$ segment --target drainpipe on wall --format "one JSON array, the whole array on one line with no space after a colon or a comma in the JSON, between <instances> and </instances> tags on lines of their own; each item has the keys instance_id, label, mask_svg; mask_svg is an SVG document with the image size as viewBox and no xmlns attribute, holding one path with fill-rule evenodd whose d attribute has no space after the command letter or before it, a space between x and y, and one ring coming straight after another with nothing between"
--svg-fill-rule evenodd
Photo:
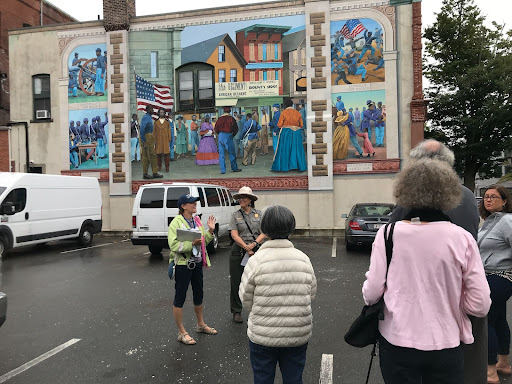
<instances>
[{"instance_id":1,"label":"drainpipe on wall","mask_svg":"<svg viewBox=\"0 0 512 384\"><path fill-rule=\"evenodd\" d=\"M41 0L40 3L40 25L43 26L43 4L44 0Z\"/></svg>"},{"instance_id":2,"label":"drainpipe on wall","mask_svg":"<svg viewBox=\"0 0 512 384\"><path fill-rule=\"evenodd\" d=\"M24 125L25 127L25 136L26 156L26 171L27 173L31 173L31 169L29 151L29 144L28 127L28 123L22 121L18 122L14 121L7 122L7 126L11 127L15 125Z\"/></svg>"}]
</instances>

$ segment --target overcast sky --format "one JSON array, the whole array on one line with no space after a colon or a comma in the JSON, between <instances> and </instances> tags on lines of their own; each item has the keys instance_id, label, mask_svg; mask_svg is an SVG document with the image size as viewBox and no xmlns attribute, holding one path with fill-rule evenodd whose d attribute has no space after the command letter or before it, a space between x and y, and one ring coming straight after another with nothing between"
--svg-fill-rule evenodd
<instances>
[{"instance_id":1,"label":"overcast sky","mask_svg":"<svg viewBox=\"0 0 512 384\"><path fill-rule=\"evenodd\" d=\"M166 2L159 0L136 0L136 10L137 16L159 13L165 13L197 9L211 8L212 0L179 1L175 0ZM63 10L80 21L96 20L99 14L102 19L102 0L87 0L86 2L75 0L50 0L50 2ZM509 0L475 0L475 3L487 17L489 24L492 20L502 23L506 23L506 29L512 29L512 2ZM435 19L434 13L441 10L442 0L424 0L422 3L423 21L423 25L431 25ZM215 0L215 6L218 7L245 4L268 2L268 0Z\"/></svg>"}]
</instances>

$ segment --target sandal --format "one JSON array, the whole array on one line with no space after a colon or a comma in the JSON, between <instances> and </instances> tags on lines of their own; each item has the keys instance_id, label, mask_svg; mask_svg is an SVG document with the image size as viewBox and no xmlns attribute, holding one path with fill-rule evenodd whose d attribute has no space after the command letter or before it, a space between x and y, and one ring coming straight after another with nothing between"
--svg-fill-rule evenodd
<instances>
[{"instance_id":1,"label":"sandal","mask_svg":"<svg viewBox=\"0 0 512 384\"><path fill-rule=\"evenodd\" d=\"M204 326L197 326L196 331L199 333L204 333L210 335L215 335L217 334L217 330L205 324Z\"/></svg>"},{"instance_id":2,"label":"sandal","mask_svg":"<svg viewBox=\"0 0 512 384\"><path fill-rule=\"evenodd\" d=\"M182 343L186 345L192 345L196 344L196 341L191 337L190 337L188 333L183 333L185 334L178 334L178 336L177 340Z\"/></svg>"}]
</instances>

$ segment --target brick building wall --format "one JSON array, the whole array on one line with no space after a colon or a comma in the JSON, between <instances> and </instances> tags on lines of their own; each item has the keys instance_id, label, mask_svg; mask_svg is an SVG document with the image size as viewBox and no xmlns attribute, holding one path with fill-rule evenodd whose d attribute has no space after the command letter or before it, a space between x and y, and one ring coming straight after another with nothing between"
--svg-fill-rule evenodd
<instances>
[{"instance_id":1,"label":"brick building wall","mask_svg":"<svg viewBox=\"0 0 512 384\"><path fill-rule=\"evenodd\" d=\"M9 103L9 80L8 76L9 70L9 62L8 31L12 29L18 29L23 27L36 26L40 26L40 8L41 4L40 0L1 0L0 15L0 75L5 74L7 78L0 78L0 126L5 125L10 120L9 115L10 104ZM43 6L43 25L74 22L77 20L50 4L45 2Z\"/></svg>"}]
</instances>

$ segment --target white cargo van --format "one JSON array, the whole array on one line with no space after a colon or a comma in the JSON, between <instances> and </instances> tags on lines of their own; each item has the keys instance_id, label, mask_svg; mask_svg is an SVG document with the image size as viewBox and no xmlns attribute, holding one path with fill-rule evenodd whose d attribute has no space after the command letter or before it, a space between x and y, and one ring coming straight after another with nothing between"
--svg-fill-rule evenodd
<instances>
[{"instance_id":1,"label":"white cargo van","mask_svg":"<svg viewBox=\"0 0 512 384\"><path fill-rule=\"evenodd\" d=\"M159 254L164 248L168 248L168 227L170 223L179 213L177 201L180 196L187 194L199 197L197 208L197 215L200 215L202 222L205 226L209 216L214 215L217 221L214 238L206 250L210 253L214 253L218 245L218 238L228 233L228 227L232 214L237 208L228 188L216 185L194 183L171 182L148 184L141 186L135 198L132 214L132 245L148 245L151 254Z\"/></svg>"},{"instance_id":2,"label":"white cargo van","mask_svg":"<svg viewBox=\"0 0 512 384\"><path fill-rule=\"evenodd\" d=\"M61 239L78 238L80 244L87 246L91 244L93 239L93 234L100 232L102 227L102 200L99 184L97 178L68 176L15 173L0 173L0 255L4 254L9 249L27 245L38 244Z\"/></svg>"}]
</instances>

